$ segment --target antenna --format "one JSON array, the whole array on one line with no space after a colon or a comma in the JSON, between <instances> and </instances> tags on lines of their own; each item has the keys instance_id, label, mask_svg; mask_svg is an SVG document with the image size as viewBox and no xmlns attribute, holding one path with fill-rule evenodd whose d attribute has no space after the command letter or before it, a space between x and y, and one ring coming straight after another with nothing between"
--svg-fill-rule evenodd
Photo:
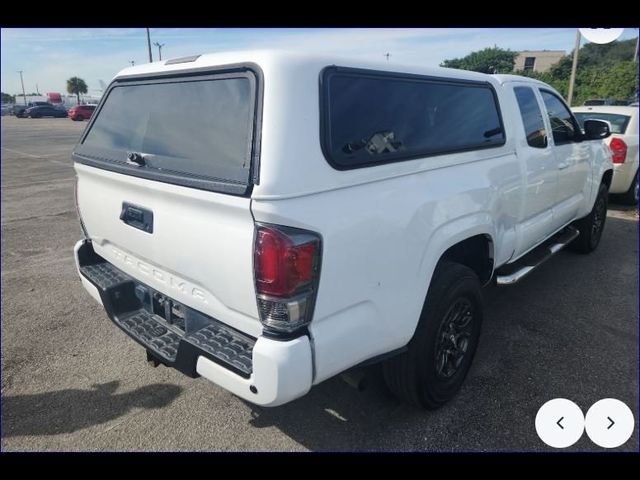
<instances>
[{"instance_id":1,"label":"antenna","mask_svg":"<svg viewBox=\"0 0 640 480\"><path fill-rule=\"evenodd\" d=\"M162 44L158 42L154 42L154 45L158 47L159 55L159 59L161 62L162 58L162 52L161 54L162 48L167 44L162 43Z\"/></svg>"}]
</instances>

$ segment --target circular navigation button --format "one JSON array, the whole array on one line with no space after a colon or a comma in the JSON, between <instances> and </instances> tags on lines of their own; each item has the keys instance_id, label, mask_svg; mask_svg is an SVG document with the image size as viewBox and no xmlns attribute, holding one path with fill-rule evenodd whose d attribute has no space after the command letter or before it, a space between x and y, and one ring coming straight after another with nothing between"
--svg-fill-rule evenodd
<instances>
[{"instance_id":1,"label":"circular navigation button","mask_svg":"<svg viewBox=\"0 0 640 480\"><path fill-rule=\"evenodd\" d=\"M615 448L624 444L632 435L634 428L634 417L632 412L626 404L617 399L607 398L596 402L587 412L585 421L587 434L592 441L599 446L606 448Z\"/></svg>"},{"instance_id":2,"label":"circular navigation button","mask_svg":"<svg viewBox=\"0 0 640 480\"><path fill-rule=\"evenodd\" d=\"M590 42L598 44L604 44L612 42L618 39L623 32L625 28L580 28L579 30L582 35Z\"/></svg>"},{"instance_id":3,"label":"circular navigation button","mask_svg":"<svg viewBox=\"0 0 640 480\"><path fill-rule=\"evenodd\" d=\"M545 403L539 410L536 416L535 423L535 427L538 434L542 441L548 445L555 448L566 448L577 442L583 434L585 423L585 419L580 407L570 400L561 398L556 398Z\"/></svg>"}]
</instances>

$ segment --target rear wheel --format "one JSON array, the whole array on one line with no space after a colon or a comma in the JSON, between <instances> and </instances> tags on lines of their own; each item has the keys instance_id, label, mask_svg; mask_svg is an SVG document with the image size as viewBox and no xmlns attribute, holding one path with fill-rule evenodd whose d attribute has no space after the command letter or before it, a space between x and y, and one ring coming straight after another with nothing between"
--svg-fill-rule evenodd
<instances>
[{"instance_id":1,"label":"rear wheel","mask_svg":"<svg viewBox=\"0 0 640 480\"><path fill-rule=\"evenodd\" d=\"M383 365L384 378L391 391L399 398L414 405L429 409L438 408L454 397L460 388L471 364L479 339L483 314L482 309L481 286L476 274L468 267L446 260L440 262L434 274L417 328L406 352L388 360Z\"/></svg>"},{"instance_id":2,"label":"rear wheel","mask_svg":"<svg viewBox=\"0 0 640 480\"><path fill-rule=\"evenodd\" d=\"M623 194L621 199L625 204L632 205L637 205L639 201L639 172L637 172L632 182L628 191L624 194Z\"/></svg>"},{"instance_id":3,"label":"rear wheel","mask_svg":"<svg viewBox=\"0 0 640 480\"><path fill-rule=\"evenodd\" d=\"M85 118L81 115L76 115L74 118L74 120L79 121L83 121L84 119Z\"/></svg>"},{"instance_id":4,"label":"rear wheel","mask_svg":"<svg viewBox=\"0 0 640 480\"><path fill-rule=\"evenodd\" d=\"M585 254L589 253L596 249L599 244L604 228L606 220L607 208L608 189L605 184L601 184L591 213L574 224L580 233L577 239L568 246L574 251Z\"/></svg>"}]
</instances>

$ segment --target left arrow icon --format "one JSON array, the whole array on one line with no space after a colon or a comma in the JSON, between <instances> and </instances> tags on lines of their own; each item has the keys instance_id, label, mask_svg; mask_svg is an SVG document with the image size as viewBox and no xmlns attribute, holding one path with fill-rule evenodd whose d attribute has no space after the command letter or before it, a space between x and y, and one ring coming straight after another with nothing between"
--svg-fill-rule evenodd
<instances>
[{"instance_id":1,"label":"left arrow icon","mask_svg":"<svg viewBox=\"0 0 640 480\"><path fill-rule=\"evenodd\" d=\"M541 440L550 447L555 448L566 448L575 444L580 438L584 431L584 415L580 407L572 401L562 398L556 398L546 402L538 411L535 422L536 431Z\"/></svg>"}]
</instances>

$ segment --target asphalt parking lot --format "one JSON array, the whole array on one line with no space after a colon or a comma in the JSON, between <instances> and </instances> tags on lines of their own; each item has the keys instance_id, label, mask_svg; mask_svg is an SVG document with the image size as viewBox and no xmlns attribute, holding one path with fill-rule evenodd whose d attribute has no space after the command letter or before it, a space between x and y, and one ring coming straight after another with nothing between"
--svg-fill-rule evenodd
<instances>
[{"instance_id":1,"label":"asphalt parking lot","mask_svg":"<svg viewBox=\"0 0 640 480\"><path fill-rule=\"evenodd\" d=\"M101 307L82 288L74 267L71 248L81 235L74 206L74 174L69 152L86 124L63 119L20 119L2 116L2 450L323 450L335 451L386 450L418 451L427 450L549 450L536 434L533 422L538 408L549 399L563 397L574 401L585 411L599 399L611 397L624 401L634 412L637 430L619 450L638 451L638 236L636 211L612 204L600 248L588 257L564 251L517 286L486 289L486 313L480 345L472 368L459 395L439 411L425 412L400 404L387 393L373 368L369 388L360 393L338 378L323 382L302 399L274 409L255 408L205 380L192 380L171 369L147 366L144 350L111 323ZM584 436L570 450L602 450Z\"/></svg>"}]
</instances>

